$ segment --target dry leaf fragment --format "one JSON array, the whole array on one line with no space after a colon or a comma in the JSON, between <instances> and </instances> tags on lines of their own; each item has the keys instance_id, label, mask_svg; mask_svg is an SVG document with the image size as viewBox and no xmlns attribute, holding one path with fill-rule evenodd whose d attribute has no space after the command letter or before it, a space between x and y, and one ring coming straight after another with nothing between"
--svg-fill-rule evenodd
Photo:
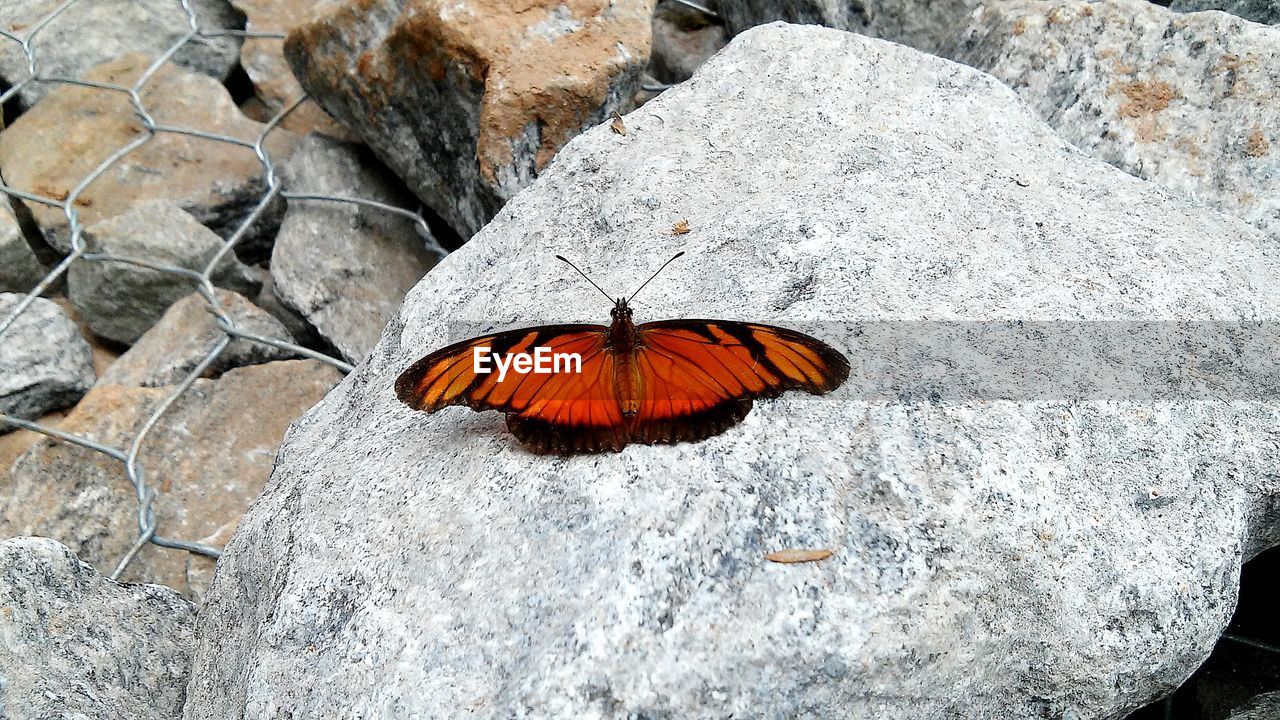
<instances>
[{"instance_id":1,"label":"dry leaf fragment","mask_svg":"<svg viewBox=\"0 0 1280 720\"><path fill-rule=\"evenodd\" d=\"M683 219L673 224L672 229L672 235L682 235L688 233L690 229L687 219Z\"/></svg>"},{"instance_id":2,"label":"dry leaf fragment","mask_svg":"<svg viewBox=\"0 0 1280 720\"><path fill-rule=\"evenodd\" d=\"M827 549L801 549L786 549L770 553L765 556L766 560L777 563L792 563L813 562L823 560L832 556L834 551Z\"/></svg>"},{"instance_id":3,"label":"dry leaf fragment","mask_svg":"<svg viewBox=\"0 0 1280 720\"><path fill-rule=\"evenodd\" d=\"M622 118L618 112L615 111L611 114L613 119L610 125L613 132L624 136L627 134L627 130Z\"/></svg>"}]
</instances>

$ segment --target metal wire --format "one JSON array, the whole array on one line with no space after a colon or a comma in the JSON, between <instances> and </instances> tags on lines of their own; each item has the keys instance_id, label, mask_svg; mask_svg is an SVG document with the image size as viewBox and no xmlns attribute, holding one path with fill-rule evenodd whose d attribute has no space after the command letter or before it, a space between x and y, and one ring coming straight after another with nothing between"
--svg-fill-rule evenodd
<instances>
[{"instance_id":1,"label":"metal wire","mask_svg":"<svg viewBox=\"0 0 1280 720\"><path fill-rule=\"evenodd\" d=\"M158 403L122 450L36 422L0 413L0 424L41 433L50 438L98 452L120 462L137 499L137 533L129 549L118 561L110 578L119 580L144 546L151 544L216 558L221 554L220 549L200 542L166 537L157 531L164 519L156 517L152 503L156 495L140 456L150 434L179 399L206 372L235 338L283 349L297 355L327 363L346 374L353 369L349 363L283 339L259 335L240 328L218 299L212 280L215 267L238 245L276 199L291 201L325 201L363 206L411 219L429 250L441 259L448 253L434 240L421 213L367 199L284 189L273 159L264 147L267 138L307 97L296 97L269 120L253 142L174 124L158 124L142 96L143 89L172 57L189 43L221 37L282 38L283 33L227 29L203 29L188 0L174 0L186 14L189 30L151 63L131 86L40 74L35 40L43 29L82 0L65 0L28 29L24 36L0 29L0 42L18 43L27 59L27 77L17 80L0 97L1 104L32 85L73 85L97 91L126 94L144 132L111 154L80 180L65 198L55 199L0 181L0 193L24 201L60 208L66 218L70 251L0 322L0 336L4 335L36 299L45 293L77 262L114 262L171 274L191 281L209 307L223 333L196 366ZM163 133L178 134L253 151L262 167L266 189L256 205L203 268L199 271L141 258L92 251L86 246L76 201L87 188L123 158Z\"/></svg>"}]
</instances>

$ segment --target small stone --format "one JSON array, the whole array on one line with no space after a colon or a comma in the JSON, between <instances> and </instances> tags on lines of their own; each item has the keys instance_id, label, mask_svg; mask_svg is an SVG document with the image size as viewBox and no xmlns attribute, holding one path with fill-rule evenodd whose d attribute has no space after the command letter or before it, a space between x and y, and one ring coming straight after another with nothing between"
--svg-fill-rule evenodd
<instances>
[{"instance_id":1,"label":"small stone","mask_svg":"<svg viewBox=\"0 0 1280 720\"><path fill-rule=\"evenodd\" d=\"M206 299L198 293L193 293L172 304L157 323L151 328L100 377L97 384L151 387L178 384L191 372L226 335ZM240 330L292 343L293 337L280 322L239 294L226 290L217 290L222 307ZM203 377L215 377L232 368L293 358L295 353L274 346L236 337L221 353Z\"/></svg>"},{"instance_id":2,"label":"small stone","mask_svg":"<svg viewBox=\"0 0 1280 720\"><path fill-rule=\"evenodd\" d=\"M266 189L264 169L251 148L168 132L160 133L120 160L77 197L76 209L83 226L120 214L144 200L161 198L175 203L224 237L229 236L261 199ZM0 165L10 186L58 200L66 200L70 191L107 158L145 132L126 94L65 84L52 90L43 101L22 115L0 134ZM218 81L166 62L142 89L142 101L158 122L255 142L264 126L243 116L228 92ZM128 85L135 81L152 62L148 57L132 53L90 70L85 77L90 80ZM58 207L27 203L50 245L65 253L71 250L64 211ZM276 162L286 159L297 137L279 128L268 135L263 147ZM247 248L274 234L279 218L270 211L260 217L243 243Z\"/></svg>"},{"instance_id":3,"label":"small stone","mask_svg":"<svg viewBox=\"0 0 1280 720\"><path fill-rule=\"evenodd\" d=\"M96 335L126 344L132 344L160 320L169 306L192 291L196 281L180 275L114 260L84 259L71 264L68 274L68 294L78 313ZM84 233L90 252L108 254L201 271L225 245L222 239L172 202L154 200L140 203L125 213L89 226ZM215 284L245 294L254 294L261 288L261 280L253 269L239 262L233 252L227 252L212 277Z\"/></svg>"},{"instance_id":4,"label":"small stone","mask_svg":"<svg viewBox=\"0 0 1280 720\"><path fill-rule=\"evenodd\" d=\"M701 12L673 0L660 0L654 13L652 27L652 51L648 73L659 82L670 84L684 82L710 57L727 44L729 37L727 29L718 21Z\"/></svg>"},{"instance_id":5,"label":"small stone","mask_svg":"<svg viewBox=\"0 0 1280 720\"><path fill-rule=\"evenodd\" d=\"M716 8L732 36L755 26L777 21L799 24L814 24L881 38L933 53L946 44L963 28L967 16L981 4L981 0L851 0L751 0L721 2Z\"/></svg>"},{"instance_id":6,"label":"small stone","mask_svg":"<svg viewBox=\"0 0 1280 720\"><path fill-rule=\"evenodd\" d=\"M295 28L285 43L285 54L303 87L332 115L357 134L423 201L465 238L475 233L518 191L533 181L562 146L585 129L600 123L634 94L649 55L651 1L534 0L516 6L501 0L372 0L368 2L329 4L310 23Z\"/></svg>"},{"instance_id":7,"label":"small stone","mask_svg":"<svg viewBox=\"0 0 1280 720\"><path fill-rule=\"evenodd\" d=\"M1232 713L1227 720L1275 720L1280 717L1280 692L1271 692L1256 696Z\"/></svg>"},{"instance_id":8,"label":"small stone","mask_svg":"<svg viewBox=\"0 0 1280 720\"><path fill-rule=\"evenodd\" d=\"M264 487L285 429L342 378L338 371L316 360L276 362L229 370L216 380L197 380L162 417L142 447L138 462L156 495L153 505L161 536L192 540L209 537L229 522L234 525ZM104 572L111 572L137 536L137 497L118 460L72 444L43 439L14 462L10 487L0 517L0 535L43 535L67 544L82 559ZM127 447L143 423L174 388L131 388L107 384L93 389L57 427L113 447ZM145 545L124 575L124 581L161 583L193 596L186 579L187 551Z\"/></svg>"},{"instance_id":9,"label":"small stone","mask_svg":"<svg viewBox=\"0 0 1280 720\"><path fill-rule=\"evenodd\" d=\"M384 326L400 305L405 294L434 266L438 258L425 247L434 239L420 235L415 221L377 208L341 202L290 199L287 213L275 242L270 269L275 292L284 304L298 312L349 361L359 363L376 343ZM283 173L291 192L357 197L403 208L417 205L386 172L372 165L359 147L314 134L301 141Z\"/></svg>"},{"instance_id":10,"label":"small stone","mask_svg":"<svg viewBox=\"0 0 1280 720\"><path fill-rule=\"evenodd\" d=\"M0 337L0 412L32 421L46 412L74 404L94 383L91 348L73 322L55 302L37 297ZM5 318L26 297L20 294L0 293L0 319ZM0 433L12 430L11 426L0 422Z\"/></svg>"},{"instance_id":11,"label":"small stone","mask_svg":"<svg viewBox=\"0 0 1280 720\"><path fill-rule=\"evenodd\" d=\"M1273 25L1280 24L1280 0L1173 0L1169 5L1169 9L1176 12L1191 12L1211 10L1220 10L1254 22Z\"/></svg>"},{"instance_id":12,"label":"small stone","mask_svg":"<svg viewBox=\"0 0 1280 720\"><path fill-rule=\"evenodd\" d=\"M43 278L47 271L40 262L23 235L17 222L7 207L0 206L0 293L26 293L37 285Z\"/></svg>"},{"instance_id":13,"label":"small stone","mask_svg":"<svg viewBox=\"0 0 1280 720\"><path fill-rule=\"evenodd\" d=\"M283 54L283 39L259 37L246 38L241 48L241 64L252 82L257 95L272 116L302 95L304 91L293 75ZM247 16L246 30L256 32L287 33L295 27L314 18L316 14L328 0L233 0L234 7ZM282 120L282 127L303 135L313 130L342 140L355 140L355 136L326 113L312 100L308 99Z\"/></svg>"},{"instance_id":14,"label":"small stone","mask_svg":"<svg viewBox=\"0 0 1280 720\"><path fill-rule=\"evenodd\" d=\"M195 608L173 590L155 585L119 584L104 577L55 540L36 537L18 537L0 542L0 617L4 640L0 644L0 679L4 718L64 718L68 720L178 720L182 715L193 650Z\"/></svg>"},{"instance_id":15,"label":"small stone","mask_svg":"<svg viewBox=\"0 0 1280 720\"><path fill-rule=\"evenodd\" d=\"M1280 240L1280 199L1276 178L1280 176L1280 108L1275 89L1280 86L1280 29L1259 25L1222 13L1179 14L1144 0L1115 0L1101 4L1076 0L1012 0L987 4L945 54L991 74L1015 89L1062 137L1090 155L1181 195L1240 218Z\"/></svg>"},{"instance_id":16,"label":"small stone","mask_svg":"<svg viewBox=\"0 0 1280 720\"><path fill-rule=\"evenodd\" d=\"M178 0L91 0L87 2L77 2L41 28L32 41L36 59L37 78L81 78L90 68L128 53L141 53L154 57L162 54L190 31L189 18ZM241 41L233 35L191 39L171 58L176 64L219 81L225 80L236 61ZM22 39L44 18L64 4L63 0L5 0L0 6L0 28ZM203 31L218 31L239 28L239 18L227 0L191 0L190 5ZM7 88L29 77L28 60L19 43L8 39L0 39L0 78ZM32 82L18 92L24 107L30 107L58 86L50 82Z\"/></svg>"}]
</instances>

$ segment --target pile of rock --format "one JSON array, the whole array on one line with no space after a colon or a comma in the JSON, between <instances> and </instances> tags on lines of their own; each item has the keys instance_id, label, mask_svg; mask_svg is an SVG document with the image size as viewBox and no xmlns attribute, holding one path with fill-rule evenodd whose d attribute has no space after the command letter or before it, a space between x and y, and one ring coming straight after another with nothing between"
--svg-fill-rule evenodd
<instances>
[{"instance_id":1,"label":"pile of rock","mask_svg":"<svg viewBox=\"0 0 1280 720\"><path fill-rule=\"evenodd\" d=\"M416 0L217 0L71 3L17 0L0 8L0 29L35 48L0 36L0 83L17 88L0 139L0 174L21 195L0 211L0 320L28 304L0 337L0 413L54 427L89 446L17 431L1 437L0 588L13 643L0 648L0 708L16 716L207 718L473 716L486 717L1118 717L1176 688L1209 653L1231 614L1242 561L1280 542L1276 377L1253 366L1236 330L1173 337L1214 357L1213 370L1256 378L1247 394L1180 395L1182 378L1157 378L1139 399L1051 393L991 398L952 360L970 328L989 322L1088 324L1072 367L1106 362L1119 324L1267 326L1280 315L1280 26L1275 0L1160 6L1140 0L752 1L747 2ZM525 453L491 416L458 409L425 417L400 405L391 384L410 361L465 334L542 322L601 321L605 310L553 258L571 254L607 289L629 287L677 248L688 253L636 311L647 319L719 316L810 328L854 360L854 379L834 395L762 401L740 426L705 442L554 460ZM897 323L950 328L905 367L867 328ZM221 559L138 540L139 479L160 536L226 550ZM1044 388L1048 370L996 354L1008 384ZM769 552L810 546L835 551L820 563L771 564ZM25 295L67 256L71 268L29 305ZM1251 718L1275 704L1263 696L1238 713Z\"/></svg>"}]
</instances>

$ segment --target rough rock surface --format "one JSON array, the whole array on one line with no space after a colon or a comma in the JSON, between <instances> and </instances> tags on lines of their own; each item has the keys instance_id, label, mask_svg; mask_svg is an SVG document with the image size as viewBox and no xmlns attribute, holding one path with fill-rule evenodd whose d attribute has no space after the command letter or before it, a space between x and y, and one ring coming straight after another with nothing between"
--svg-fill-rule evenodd
<instances>
[{"instance_id":1,"label":"rough rock surface","mask_svg":"<svg viewBox=\"0 0 1280 720\"><path fill-rule=\"evenodd\" d=\"M75 262L68 271L68 294L78 313L96 335L130 345L160 320L169 306L191 292L195 284L192 279L166 271L138 266L127 262L94 259ZM201 271L226 244L221 238L173 203L165 200L141 202L126 212L90 226L85 230L85 239L90 251ZM239 262L233 253L225 253L212 278L216 285L252 295L260 289L261 281L255 270Z\"/></svg>"},{"instance_id":2,"label":"rough rock surface","mask_svg":"<svg viewBox=\"0 0 1280 720\"><path fill-rule=\"evenodd\" d=\"M46 272L24 237L18 224L7 208L0 207L0 292L25 293L37 285Z\"/></svg>"},{"instance_id":3,"label":"rough rock surface","mask_svg":"<svg viewBox=\"0 0 1280 720\"><path fill-rule=\"evenodd\" d=\"M1025 364L1004 366L1025 393L1008 399L967 392L967 377L926 355L902 369L861 333L905 322L906 336L981 320L1082 321L1083 333L1106 333L1118 321L1279 319L1280 262L1273 242L1246 224L1192 204L1077 152L1032 115L1009 88L971 69L889 43L815 27L770 26L743 33L687 81L626 117L627 136L598 125L570 143L543 176L413 290L368 361L292 429L265 494L245 517L221 561L201 616L187 719L368 716L575 717L1118 717L1177 686L1210 652L1233 608L1242 557L1276 541L1277 407L1250 394L1143 401L1144 383L1117 394L1077 396ZM678 248L689 253L637 298L637 320L720 316L808 328L856 360L851 382L830 396L788 395L759 403L740 426L704 442L561 460L522 451L497 416L455 407L431 416L403 408L391 390L396 375L423 353L491 328L607 319L608 305L552 255L572 255L606 290L627 291ZM787 548L832 548L836 555L815 564L773 565L763 555ZM1107 352L1081 345L1061 359L1091 371ZM901 373L894 385L876 386L877 361ZM671 223L687 217L691 232L673 237ZM1253 391L1276 397L1274 375ZM1242 349L1212 340L1229 359Z\"/></svg>"},{"instance_id":4,"label":"rough rock surface","mask_svg":"<svg viewBox=\"0 0 1280 720\"><path fill-rule=\"evenodd\" d=\"M955 33L963 27L966 17L981 4L981 0L730 0L718 4L716 9L733 35L755 26L775 21L821 25L886 39L930 52L935 52L950 41Z\"/></svg>"},{"instance_id":5,"label":"rough rock surface","mask_svg":"<svg viewBox=\"0 0 1280 720\"><path fill-rule=\"evenodd\" d=\"M1280 0L1173 0L1169 6L1170 10L1178 12L1192 12L1210 10L1221 10L1255 22L1270 24L1280 24Z\"/></svg>"},{"instance_id":6,"label":"rough rock surface","mask_svg":"<svg viewBox=\"0 0 1280 720\"><path fill-rule=\"evenodd\" d=\"M292 200L274 245L271 266L275 292L282 302L304 316L346 359L357 363L367 355L406 294L436 262L436 256L425 249L429 239L420 236L413 221L377 208L325 201ZM393 179L363 158L359 147L313 134L300 143L283 174L292 192L358 197L398 207L415 206Z\"/></svg>"},{"instance_id":7,"label":"rough rock surface","mask_svg":"<svg viewBox=\"0 0 1280 720\"><path fill-rule=\"evenodd\" d=\"M153 585L120 585L101 576L62 545L47 538L23 537L0 541L0 607L4 611L0 647L0 717L18 719L53 718L81 720L172 720L181 716L193 647L194 608L173 590Z\"/></svg>"},{"instance_id":8,"label":"rough rock surface","mask_svg":"<svg viewBox=\"0 0 1280 720\"><path fill-rule=\"evenodd\" d=\"M958 44L946 50L947 55L984 70L1007 83L1067 140L1094 157L1251 223L1280 240L1280 62L1280 29L1256 24L1222 13L1177 14L1143 0L1114 0L1104 2L1014 0L986 5Z\"/></svg>"},{"instance_id":9,"label":"rough rock surface","mask_svg":"<svg viewBox=\"0 0 1280 720\"><path fill-rule=\"evenodd\" d=\"M531 181L570 138L621 108L638 87L640 74L648 62L652 0L539 0L513 5L502 0L376 0L327 5L313 22L295 29L286 42L285 54L304 88L330 113L367 143L416 195L465 238L477 232L511 196Z\"/></svg>"},{"instance_id":10,"label":"rough rock surface","mask_svg":"<svg viewBox=\"0 0 1280 720\"><path fill-rule=\"evenodd\" d=\"M207 538L236 523L261 490L268 477L280 441L289 424L321 398L341 377L328 365L311 360L278 362L230 370L216 380L199 380L168 410L143 446L138 459L156 496L154 506L160 535L187 540ZM0 536L37 535L55 538L102 572L110 572L136 539L137 500L120 462L99 453L65 443L43 440L13 462L12 481L0 515ZM126 447L154 408L171 393L172 388L132 388L110 385L93 388L57 427L114 447ZM203 589L188 582L188 552L146 545L125 573L123 580L166 584L193 598Z\"/></svg>"},{"instance_id":11,"label":"rough rock surface","mask_svg":"<svg viewBox=\"0 0 1280 720\"><path fill-rule=\"evenodd\" d=\"M1280 717L1280 691L1257 696L1231 715L1227 720L1275 720Z\"/></svg>"},{"instance_id":12,"label":"rough rock surface","mask_svg":"<svg viewBox=\"0 0 1280 720\"><path fill-rule=\"evenodd\" d=\"M685 81L712 55L728 42L728 34L724 25L696 10L671 0L661 0L655 10L652 27L652 52L648 73L658 81L664 83L675 83Z\"/></svg>"},{"instance_id":13,"label":"rough rock surface","mask_svg":"<svg viewBox=\"0 0 1280 720\"><path fill-rule=\"evenodd\" d=\"M55 302L38 297L0 337L0 412L26 419L35 419L46 412L73 404L93 385L92 351L75 324ZM13 293L0 293L0 319L4 318L23 300L24 295ZM0 422L0 434L12 428Z\"/></svg>"},{"instance_id":14,"label":"rough rock surface","mask_svg":"<svg viewBox=\"0 0 1280 720\"><path fill-rule=\"evenodd\" d=\"M265 190L264 172L252 149L173 133L161 133L128 155L90 185L76 200L80 219L86 225L121 213L140 201L151 199L171 200L226 237L260 200ZM61 200L92 170L144 131L126 94L76 86L60 86L0 134L0 163L11 186ZM158 123L200 130L253 142L264 127L242 115L226 89L211 77L190 73L170 63L163 66L142 89L142 99ZM87 79L129 85L152 63L143 55L130 54L88 71ZM64 252L69 250L65 215L60 208L28 203L50 244ZM285 160L297 137L278 129L269 135L264 148L277 160ZM258 221L246 243L270 236L274 230L270 215Z\"/></svg>"},{"instance_id":15,"label":"rough rock surface","mask_svg":"<svg viewBox=\"0 0 1280 720\"><path fill-rule=\"evenodd\" d=\"M252 37L246 39L241 49L241 64L253 83L257 96L272 114L277 112L303 94L303 89L294 77L283 53L283 40L276 38ZM318 10L330 0L234 0L234 6L246 16L246 29L255 32L288 32L295 26L312 19ZM330 117L312 100L307 100L282 120L282 126L303 135L313 130L342 139L354 139L353 135Z\"/></svg>"},{"instance_id":16,"label":"rough rock surface","mask_svg":"<svg viewBox=\"0 0 1280 720\"><path fill-rule=\"evenodd\" d=\"M98 384L152 387L176 384L182 381L226 335L205 298L196 292L170 305L161 319L126 352L118 358L98 380ZM259 335L290 342L295 340L280 322L239 294L218 289L217 294L223 309L239 329ZM235 337L204 375L213 378L231 368L292 358L291 352L269 345Z\"/></svg>"},{"instance_id":17,"label":"rough rock surface","mask_svg":"<svg viewBox=\"0 0 1280 720\"><path fill-rule=\"evenodd\" d=\"M76 3L43 27L32 40L37 62L37 77L79 78L91 68L128 53L141 53L155 57L165 52L190 30L188 15L177 0L93 0ZM226 78L236 61L241 41L232 35L192 39L172 57L175 63L220 81ZM0 6L0 28L22 37L62 4L63 0L5 0ZM213 31L239 28L239 18L227 0L191 0L190 4L203 30ZM28 60L18 42L0 38L0 80L8 87L29 77ZM27 84L19 93L25 107L30 107L56 86L48 81Z\"/></svg>"}]
</instances>

